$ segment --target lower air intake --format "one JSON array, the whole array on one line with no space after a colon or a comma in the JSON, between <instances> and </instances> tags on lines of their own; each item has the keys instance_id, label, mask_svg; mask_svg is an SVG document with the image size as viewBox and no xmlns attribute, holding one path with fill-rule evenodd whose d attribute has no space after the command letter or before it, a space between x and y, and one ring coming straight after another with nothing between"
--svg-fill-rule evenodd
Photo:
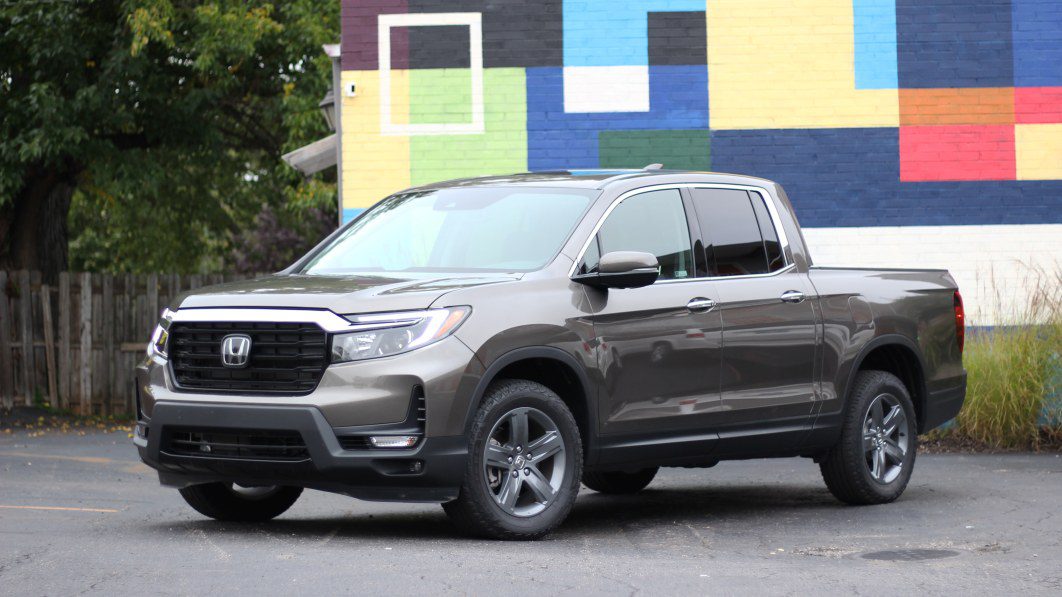
<instances>
[{"instance_id":1,"label":"lower air intake","mask_svg":"<svg viewBox=\"0 0 1062 597\"><path fill-rule=\"evenodd\" d=\"M240 459L267 460L304 460L310 456L301 435L294 431L213 430L170 430L163 439L162 450L172 455Z\"/></svg>"}]
</instances>

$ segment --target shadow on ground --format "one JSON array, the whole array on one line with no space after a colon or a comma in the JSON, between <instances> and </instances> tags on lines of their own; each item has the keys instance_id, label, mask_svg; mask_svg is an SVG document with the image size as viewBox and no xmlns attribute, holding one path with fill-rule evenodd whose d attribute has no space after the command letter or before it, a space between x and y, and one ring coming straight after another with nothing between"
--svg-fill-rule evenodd
<instances>
[{"instance_id":1,"label":"shadow on ground","mask_svg":"<svg viewBox=\"0 0 1062 597\"><path fill-rule=\"evenodd\" d=\"M596 493L584 488L572 512L564 523L551 537L568 538L575 536L589 539L615 534L618 525L635 525L640 528L681 524L742 525L751 521L798 521L813 518L826 522L847 520L853 513L866 514L868 509L899 507L889 505L862 507L847 506L838 502L823 488L796 484L767 486L749 485L706 488L647 489L635 495L613 496ZM202 530L220 534L243 535L273 533L304 538L325 537L376 539L454 539L462 536L440 508L434 511L351 514L311 518L282 517L267 523L226 523L203 519L153 523L148 529L168 533L177 530ZM949 499L942 491L912 488L901 500L937 501Z\"/></svg>"}]
</instances>

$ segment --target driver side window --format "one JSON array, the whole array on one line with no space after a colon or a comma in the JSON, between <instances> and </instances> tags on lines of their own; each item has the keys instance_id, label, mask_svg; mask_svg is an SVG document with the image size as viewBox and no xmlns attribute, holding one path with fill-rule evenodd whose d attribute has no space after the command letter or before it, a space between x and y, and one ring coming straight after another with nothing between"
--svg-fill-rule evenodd
<instances>
[{"instance_id":1,"label":"driver side window","mask_svg":"<svg viewBox=\"0 0 1062 597\"><path fill-rule=\"evenodd\" d=\"M595 271L601 255L615 251L638 251L651 253L657 257L661 267L659 279L683 279L693 275L693 258L687 221L680 191L675 188L642 193L629 197L621 202L606 219L595 238L589 245L578 271L584 273Z\"/></svg>"}]
</instances>

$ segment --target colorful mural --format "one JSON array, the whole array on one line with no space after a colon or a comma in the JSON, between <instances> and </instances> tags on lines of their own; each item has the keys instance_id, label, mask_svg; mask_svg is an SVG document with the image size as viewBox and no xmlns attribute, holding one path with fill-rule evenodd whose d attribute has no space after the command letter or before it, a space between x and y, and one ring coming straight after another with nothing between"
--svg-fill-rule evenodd
<instances>
[{"instance_id":1,"label":"colorful mural","mask_svg":"<svg viewBox=\"0 0 1062 597\"><path fill-rule=\"evenodd\" d=\"M773 178L787 186L806 227L1055 223L1062 221L1062 5L1058 0L979 0L976 5L950 0L511 0L343 0L343 82L356 84L357 95L343 99L345 219L400 188L447 178L516 171L566 168L639 167L654 161L673 167L743 172Z\"/></svg>"}]
</instances>

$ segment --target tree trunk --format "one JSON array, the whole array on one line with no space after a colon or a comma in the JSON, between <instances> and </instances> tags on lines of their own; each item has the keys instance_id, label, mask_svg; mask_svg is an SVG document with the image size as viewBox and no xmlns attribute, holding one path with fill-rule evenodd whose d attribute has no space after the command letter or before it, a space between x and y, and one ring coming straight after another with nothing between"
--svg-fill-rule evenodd
<instances>
[{"instance_id":1,"label":"tree trunk","mask_svg":"<svg viewBox=\"0 0 1062 597\"><path fill-rule=\"evenodd\" d=\"M59 272L66 270L68 265L68 216L72 194L75 189L74 175L67 169L60 170L31 168L21 191L14 197L12 202L0 209L0 267L7 269L25 269L42 271L45 282L56 283Z\"/></svg>"}]
</instances>

